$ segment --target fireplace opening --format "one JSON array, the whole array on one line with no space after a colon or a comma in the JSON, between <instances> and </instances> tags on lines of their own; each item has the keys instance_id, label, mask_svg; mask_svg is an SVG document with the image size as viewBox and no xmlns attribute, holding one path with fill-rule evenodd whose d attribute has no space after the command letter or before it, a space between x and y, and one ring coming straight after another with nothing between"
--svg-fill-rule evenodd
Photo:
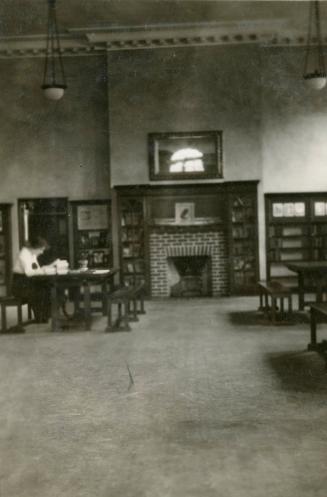
<instances>
[{"instance_id":1,"label":"fireplace opening","mask_svg":"<svg viewBox=\"0 0 327 497\"><path fill-rule=\"evenodd\" d=\"M208 256L176 256L167 258L168 264L168 282L170 289L170 297L200 297L211 296L211 258Z\"/></svg>"}]
</instances>

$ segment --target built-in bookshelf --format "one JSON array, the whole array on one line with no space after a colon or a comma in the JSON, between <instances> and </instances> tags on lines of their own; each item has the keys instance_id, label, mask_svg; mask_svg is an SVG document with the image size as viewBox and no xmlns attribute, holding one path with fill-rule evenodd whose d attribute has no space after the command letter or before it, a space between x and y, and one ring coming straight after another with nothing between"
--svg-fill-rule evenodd
<instances>
[{"instance_id":1,"label":"built-in bookshelf","mask_svg":"<svg viewBox=\"0 0 327 497\"><path fill-rule=\"evenodd\" d=\"M297 276L286 267L287 263L303 261L318 261L327 260L327 191L326 193L276 194L269 194L265 195L266 207L266 238L267 260L267 279L279 279L291 286L297 284Z\"/></svg>"},{"instance_id":2,"label":"built-in bookshelf","mask_svg":"<svg viewBox=\"0 0 327 497\"><path fill-rule=\"evenodd\" d=\"M311 219L312 219L310 232L311 236L310 239L311 243L312 259L315 260L327 260L327 192L323 195L318 195L310 199L310 203Z\"/></svg>"},{"instance_id":3,"label":"built-in bookshelf","mask_svg":"<svg viewBox=\"0 0 327 497\"><path fill-rule=\"evenodd\" d=\"M230 206L229 210L230 216L230 255L231 287L232 293L237 294L249 294L255 292L258 275L257 238L257 203L256 188L253 188L253 192L247 192L231 193L229 200Z\"/></svg>"},{"instance_id":4,"label":"built-in bookshelf","mask_svg":"<svg viewBox=\"0 0 327 497\"><path fill-rule=\"evenodd\" d=\"M7 296L10 292L10 286L12 266L11 249L11 204L0 204L0 296Z\"/></svg>"},{"instance_id":5,"label":"built-in bookshelf","mask_svg":"<svg viewBox=\"0 0 327 497\"><path fill-rule=\"evenodd\" d=\"M87 261L89 269L96 268L106 268L112 266L112 247L111 224L111 204L109 200L85 200L81 201L71 201L73 217L73 237L74 267L78 268L82 261Z\"/></svg>"},{"instance_id":6,"label":"built-in bookshelf","mask_svg":"<svg viewBox=\"0 0 327 497\"><path fill-rule=\"evenodd\" d=\"M147 275L145 252L145 229L144 206L144 199L141 197L137 197L121 194L120 199L119 208L120 214L119 218L120 222L120 240L121 248L120 252L121 262L121 274L124 285L131 286L141 283L146 283L147 279Z\"/></svg>"}]
</instances>

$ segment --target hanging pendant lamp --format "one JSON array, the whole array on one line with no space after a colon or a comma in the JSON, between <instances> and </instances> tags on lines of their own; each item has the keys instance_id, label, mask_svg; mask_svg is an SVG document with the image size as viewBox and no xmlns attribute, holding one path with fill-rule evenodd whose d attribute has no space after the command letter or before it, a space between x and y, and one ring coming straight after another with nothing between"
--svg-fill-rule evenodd
<instances>
[{"instance_id":1,"label":"hanging pendant lamp","mask_svg":"<svg viewBox=\"0 0 327 497\"><path fill-rule=\"evenodd\" d=\"M56 12L56 0L48 0L48 19L47 34L46 53L44 69L43 82L41 87L46 97L51 100L58 100L62 98L67 87L61 52L60 40L57 23Z\"/></svg>"},{"instance_id":2,"label":"hanging pendant lamp","mask_svg":"<svg viewBox=\"0 0 327 497\"><path fill-rule=\"evenodd\" d=\"M323 50L323 46L321 34L320 14L319 7L319 0L310 1L309 14L309 20L307 44L306 50L304 72L303 77L306 83L309 88L319 90L326 86L327 79L326 70Z\"/></svg>"}]
</instances>

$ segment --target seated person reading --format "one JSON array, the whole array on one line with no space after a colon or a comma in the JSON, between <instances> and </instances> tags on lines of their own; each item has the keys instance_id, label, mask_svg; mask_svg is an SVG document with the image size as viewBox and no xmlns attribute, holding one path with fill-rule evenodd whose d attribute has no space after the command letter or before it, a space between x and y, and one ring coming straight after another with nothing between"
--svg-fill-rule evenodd
<instances>
[{"instance_id":1,"label":"seated person reading","mask_svg":"<svg viewBox=\"0 0 327 497\"><path fill-rule=\"evenodd\" d=\"M13 269L12 294L17 297L30 304L35 318L36 323L47 322L50 316L50 291L48 283L44 281L38 281L30 276L45 274L45 267L54 267L57 261L55 261L45 266L40 266L38 258L48 247L47 241L39 235L31 238L22 248L19 253Z\"/></svg>"}]
</instances>

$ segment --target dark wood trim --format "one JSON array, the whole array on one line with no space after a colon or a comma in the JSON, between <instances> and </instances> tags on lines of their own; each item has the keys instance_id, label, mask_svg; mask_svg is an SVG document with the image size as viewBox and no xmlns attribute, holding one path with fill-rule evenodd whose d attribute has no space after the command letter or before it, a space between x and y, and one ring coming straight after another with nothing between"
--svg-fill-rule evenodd
<instances>
[{"instance_id":1,"label":"dark wood trim","mask_svg":"<svg viewBox=\"0 0 327 497\"><path fill-rule=\"evenodd\" d=\"M0 209L2 216L3 226L1 234L3 235L4 241L4 255L5 273L5 277L4 284L0 285L4 287L4 292L7 297L10 293L12 274L12 228L11 215L12 203L0 203Z\"/></svg>"},{"instance_id":2,"label":"dark wood trim","mask_svg":"<svg viewBox=\"0 0 327 497\"><path fill-rule=\"evenodd\" d=\"M24 238L24 219L23 215L22 210L24 203L31 202L48 202L50 206L50 202L62 202L66 205L63 211L57 211L49 209L49 212L45 211L38 214L34 213L35 216L39 215L40 218L55 217L64 217L65 220L67 233L65 247L61 256L69 259L69 203L67 197L26 197L17 199L18 231L19 229L19 245L21 248L25 241Z\"/></svg>"},{"instance_id":3,"label":"dark wood trim","mask_svg":"<svg viewBox=\"0 0 327 497\"><path fill-rule=\"evenodd\" d=\"M179 181L223 178L223 130L209 130L205 131L174 132L158 133L148 133L148 148L149 176L151 181ZM172 173L168 171L160 171L160 156L159 147L160 140L167 140L171 139L175 141L182 137L183 146L185 147L185 141L188 137L191 140L199 137L210 139L214 148L214 159L215 157L214 171L188 172L182 172ZM159 171L155 170L158 165Z\"/></svg>"},{"instance_id":4,"label":"dark wood trim","mask_svg":"<svg viewBox=\"0 0 327 497\"><path fill-rule=\"evenodd\" d=\"M298 262L308 260L317 261L326 260L327 255L326 251L327 245L327 230L325 234L323 227L327 225L327 216L315 216L314 211L314 202L320 201L327 204L327 192L311 192L269 193L265 194L266 246L266 257L267 279L278 278L278 276L274 276L272 269L274 265L281 265L293 262L289 257L292 253L298 251L301 257L294 258L294 262ZM294 216L272 217L272 207L273 203L287 203L302 202L305 204L305 215L301 217ZM285 230L292 228L298 227L300 232L293 236L294 242L298 239L298 245L288 247L283 243L283 239L291 238L291 234L285 234ZM280 275L281 279L288 280L291 286L292 280L296 280L296 274L292 279L291 275L287 276L285 270L285 275ZM282 257L283 253L286 257L286 259Z\"/></svg>"},{"instance_id":5,"label":"dark wood trim","mask_svg":"<svg viewBox=\"0 0 327 497\"><path fill-rule=\"evenodd\" d=\"M219 231L227 231L226 223L220 223L218 224L192 225L164 225L148 224L148 227L151 232L162 233L191 233Z\"/></svg>"},{"instance_id":6,"label":"dark wood trim","mask_svg":"<svg viewBox=\"0 0 327 497\"><path fill-rule=\"evenodd\" d=\"M150 292L149 239L149 232L206 232L214 230L224 230L227 235L230 275L230 293L239 295L246 294L254 294L257 290L256 283L259 274L258 219L257 192L258 180L252 181L243 181L203 184L202 183L165 185L160 184L152 185L118 185L113 189L117 192L118 216L118 229L120 244L120 261L121 273L123 278L123 264L121 234L121 217L122 201L130 199L142 199L144 216L143 224L144 236L144 253L145 275L147 286ZM151 218L151 201L159 198L174 202L192 199L199 201L210 195L222 204L221 217L221 222L209 224L191 224L183 225L169 224L163 225L154 223ZM235 272L234 265L235 252L234 245L240 246L242 242L241 236L234 240L232 216L232 201L239 195L248 195L253 207L253 215L244 223L252 229L253 236L246 236L244 252L249 249L248 244L252 243L251 254L253 254L253 261L250 269L246 269L244 275L244 281L248 280L247 276L251 274L252 283L244 286L236 282ZM241 253L238 258L241 259Z\"/></svg>"}]
</instances>

